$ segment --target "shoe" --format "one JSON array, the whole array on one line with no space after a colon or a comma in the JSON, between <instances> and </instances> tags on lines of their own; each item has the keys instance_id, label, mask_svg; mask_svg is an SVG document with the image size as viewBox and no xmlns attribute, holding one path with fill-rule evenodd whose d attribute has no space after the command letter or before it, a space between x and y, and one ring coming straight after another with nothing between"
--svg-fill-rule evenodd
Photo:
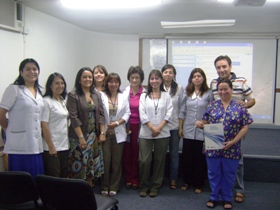
<instances>
[{"instance_id":1,"label":"shoe","mask_svg":"<svg viewBox=\"0 0 280 210\"><path fill-rule=\"evenodd\" d=\"M157 191L153 191L149 193L149 196L153 198L157 196L158 194L158 192Z\"/></svg>"},{"instance_id":2,"label":"shoe","mask_svg":"<svg viewBox=\"0 0 280 210\"><path fill-rule=\"evenodd\" d=\"M181 188L182 191L186 191L189 187L188 184L184 184Z\"/></svg>"},{"instance_id":3,"label":"shoe","mask_svg":"<svg viewBox=\"0 0 280 210\"><path fill-rule=\"evenodd\" d=\"M137 190L139 187L138 185L134 184L132 184L132 188L133 190Z\"/></svg>"},{"instance_id":4,"label":"shoe","mask_svg":"<svg viewBox=\"0 0 280 210\"><path fill-rule=\"evenodd\" d=\"M212 199L208 200L207 204L205 205L209 208L215 208L217 204L217 201L211 200Z\"/></svg>"},{"instance_id":5,"label":"shoe","mask_svg":"<svg viewBox=\"0 0 280 210\"><path fill-rule=\"evenodd\" d=\"M131 189L132 185L131 183L126 183L125 185L126 189Z\"/></svg>"},{"instance_id":6,"label":"shoe","mask_svg":"<svg viewBox=\"0 0 280 210\"><path fill-rule=\"evenodd\" d=\"M177 189L177 184L175 180L172 180L170 183L170 189Z\"/></svg>"},{"instance_id":7,"label":"shoe","mask_svg":"<svg viewBox=\"0 0 280 210\"><path fill-rule=\"evenodd\" d=\"M203 191L199 188L195 188L194 192L197 194L199 194Z\"/></svg>"},{"instance_id":8,"label":"shoe","mask_svg":"<svg viewBox=\"0 0 280 210\"><path fill-rule=\"evenodd\" d=\"M236 193L235 198L235 202L238 203L243 203L245 199L244 194L240 193Z\"/></svg>"},{"instance_id":9,"label":"shoe","mask_svg":"<svg viewBox=\"0 0 280 210\"><path fill-rule=\"evenodd\" d=\"M111 196L115 196L117 193L117 191L110 191L109 194Z\"/></svg>"},{"instance_id":10,"label":"shoe","mask_svg":"<svg viewBox=\"0 0 280 210\"><path fill-rule=\"evenodd\" d=\"M147 196L147 192L145 191L140 191L139 194L140 197L146 197Z\"/></svg>"},{"instance_id":11,"label":"shoe","mask_svg":"<svg viewBox=\"0 0 280 210\"><path fill-rule=\"evenodd\" d=\"M107 196L108 195L108 191L101 191L101 193L103 196Z\"/></svg>"},{"instance_id":12,"label":"shoe","mask_svg":"<svg viewBox=\"0 0 280 210\"><path fill-rule=\"evenodd\" d=\"M223 204L223 208L227 210L230 209L232 209L232 203L229 201L224 201Z\"/></svg>"}]
</instances>

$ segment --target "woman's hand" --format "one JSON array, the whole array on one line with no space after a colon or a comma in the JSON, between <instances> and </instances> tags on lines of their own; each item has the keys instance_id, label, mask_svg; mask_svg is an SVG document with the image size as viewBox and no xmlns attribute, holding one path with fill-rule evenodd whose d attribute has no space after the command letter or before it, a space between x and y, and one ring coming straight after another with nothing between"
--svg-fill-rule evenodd
<instances>
[{"instance_id":1,"label":"woman's hand","mask_svg":"<svg viewBox=\"0 0 280 210\"><path fill-rule=\"evenodd\" d=\"M55 157L57 157L57 152L55 147L54 146L50 146L49 149L49 155Z\"/></svg>"},{"instance_id":2,"label":"woman's hand","mask_svg":"<svg viewBox=\"0 0 280 210\"><path fill-rule=\"evenodd\" d=\"M179 126L178 133L179 137L182 138L183 138L183 129L180 127Z\"/></svg>"},{"instance_id":3,"label":"woman's hand","mask_svg":"<svg viewBox=\"0 0 280 210\"><path fill-rule=\"evenodd\" d=\"M101 134L100 133L98 142L101 143L105 141L106 141L106 137L105 134Z\"/></svg>"},{"instance_id":4,"label":"woman's hand","mask_svg":"<svg viewBox=\"0 0 280 210\"><path fill-rule=\"evenodd\" d=\"M160 129L157 127L152 126L154 125L150 125L149 128L151 130L152 134L151 136L154 137L158 136L160 133Z\"/></svg>"},{"instance_id":5,"label":"woman's hand","mask_svg":"<svg viewBox=\"0 0 280 210\"><path fill-rule=\"evenodd\" d=\"M107 125L109 129L113 129L119 125L115 122L109 122L111 123Z\"/></svg>"},{"instance_id":6,"label":"woman's hand","mask_svg":"<svg viewBox=\"0 0 280 210\"><path fill-rule=\"evenodd\" d=\"M204 127L204 123L201 121L196 121L195 124L196 127L199 128L203 129Z\"/></svg>"},{"instance_id":7,"label":"woman's hand","mask_svg":"<svg viewBox=\"0 0 280 210\"><path fill-rule=\"evenodd\" d=\"M79 139L80 147L82 150L86 149L87 145L86 141L84 137L80 138Z\"/></svg>"},{"instance_id":8,"label":"woman's hand","mask_svg":"<svg viewBox=\"0 0 280 210\"><path fill-rule=\"evenodd\" d=\"M227 150L232 147L235 143L232 141L227 141L229 142L224 142L224 146L225 145L222 149L225 150Z\"/></svg>"}]
</instances>

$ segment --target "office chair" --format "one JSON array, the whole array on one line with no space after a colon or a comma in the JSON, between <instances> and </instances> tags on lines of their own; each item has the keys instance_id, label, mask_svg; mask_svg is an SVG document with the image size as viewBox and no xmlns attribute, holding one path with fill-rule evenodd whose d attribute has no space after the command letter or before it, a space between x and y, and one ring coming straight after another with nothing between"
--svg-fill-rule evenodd
<instances>
[{"instance_id":1,"label":"office chair","mask_svg":"<svg viewBox=\"0 0 280 210\"><path fill-rule=\"evenodd\" d=\"M39 194L42 200L45 209L66 210L109 210L117 210L118 208L117 206L118 200L110 197L95 194L90 186L86 181L78 179L72 179L52 177L44 175L36 175L35 180Z\"/></svg>"},{"instance_id":2,"label":"office chair","mask_svg":"<svg viewBox=\"0 0 280 210\"><path fill-rule=\"evenodd\" d=\"M15 171L7 171L3 172L0 172L0 209L39 209L43 207L41 200L39 199L39 195L37 191L35 183L32 177L29 173L25 172Z\"/></svg>"}]
</instances>

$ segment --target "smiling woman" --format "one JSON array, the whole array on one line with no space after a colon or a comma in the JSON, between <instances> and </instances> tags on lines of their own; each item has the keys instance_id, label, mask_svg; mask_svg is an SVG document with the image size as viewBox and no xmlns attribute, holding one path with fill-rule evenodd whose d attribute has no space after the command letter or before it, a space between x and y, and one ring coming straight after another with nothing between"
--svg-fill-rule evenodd
<instances>
[{"instance_id":1,"label":"smiling woman","mask_svg":"<svg viewBox=\"0 0 280 210\"><path fill-rule=\"evenodd\" d=\"M105 119L104 118L103 104L101 98L100 93L93 88L93 71L88 67L84 67L78 71L75 82L75 90L70 92L68 95L67 106L71 123L69 130L70 151L69 154L69 178L85 179L93 188L93 182L94 177L100 177L104 171L102 150L101 145L105 141L104 128Z\"/></svg>"},{"instance_id":2,"label":"smiling woman","mask_svg":"<svg viewBox=\"0 0 280 210\"><path fill-rule=\"evenodd\" d=\"M4 153L8 154L8 171L24 171L29 173L34 177L38 174L44 174L42 156L43 150L41 132L41 116L44 106L39 83L38 82L38 78L40 70L39 65L34 59L29 58L22 61L19 67L19 75L13 85L8 86L4 93L0 106L0 124L5 131L6 129L6 136L7 140L4 149ZM9 116L9 121L6 120L6 116L7 112Z\"/></svg>"}]
</instances>

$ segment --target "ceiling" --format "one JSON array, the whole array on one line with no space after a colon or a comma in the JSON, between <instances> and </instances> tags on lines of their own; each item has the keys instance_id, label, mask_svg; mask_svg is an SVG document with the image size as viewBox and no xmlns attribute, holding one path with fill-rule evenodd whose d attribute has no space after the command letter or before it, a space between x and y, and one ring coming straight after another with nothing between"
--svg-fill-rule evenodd
<instances>
[{"instance_id":1,"label":"ceiling","mask_svg":"<svg viewBox=\"0 0 280 210\"><path fill-rule=\"evenodd\" d=\"M72 10L63 7L59 0L18 0L18 1L31 8L62 20L90 31L114 34L136 34L143 37L148 36L156 36L181 35L208 34L235 35L245 34L268 35L280 36L280 3L271 3L267 2L263 7L237 7L232 4L221 3L216 0L162 0L162 5L144 9L114 10ZM236 19L235 27L214 27L196 28L174 29L165 29L161 28L160 21L188 21L202 20L206 19Z\"/></svg>"}]
</instances>

